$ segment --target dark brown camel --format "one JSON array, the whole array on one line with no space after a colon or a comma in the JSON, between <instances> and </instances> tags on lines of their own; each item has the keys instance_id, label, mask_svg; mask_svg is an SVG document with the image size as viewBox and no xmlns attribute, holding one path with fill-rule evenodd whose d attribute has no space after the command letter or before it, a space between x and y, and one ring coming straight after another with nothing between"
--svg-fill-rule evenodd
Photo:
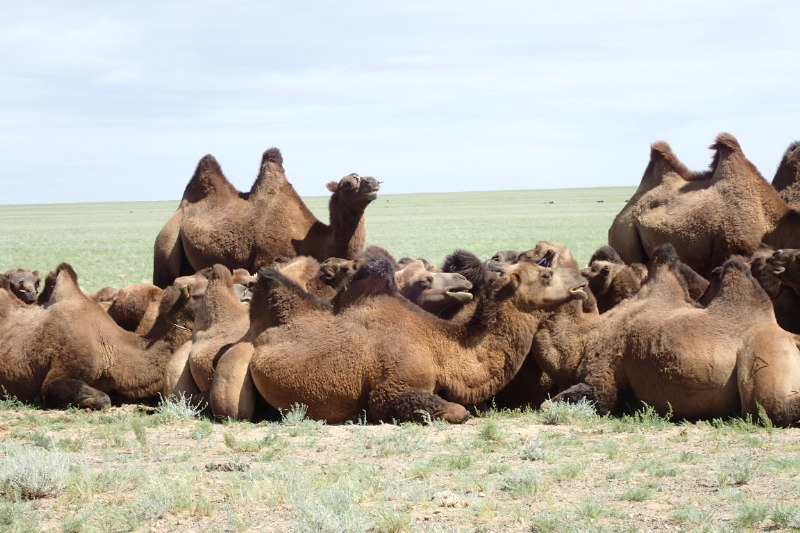
<instances>
[{"instance_id":1,"label":"dark brown camel","mask_svg":"<svg viewBox=\"0 0 800 533\"><path fill-rule=\"evenodd\" d=\"M792 210L745 156L737 140L730 134L720 133L711 148L716 151L709 172L692 173L675 156L667 143L660 141L651 145L651 157L638 190L614 220L610 229L608 240L626 263L645 263L657 247L666 243L672 243L683 261L704 278L731 255L749 256L763 243L774 249L800 247L800 214Z\"/></svg>"},{"instance_id":2,"label":"dark brown camel","mask_svg":"<svg viewBox=\"0 0 800 533\"><path fill-rule=\"evenodd\" d=\"M226 178L214 157L209 155L200 160L194 175L187 186L179 208L157 236L154 249L154 284L166 287L175 277L220 263L231 269L242 268L252 272L271 264L279 257L291 258L300 255L307 255L321 261L333 256L352 260L363 249L366 236L365 208L377 197L379 183L373 178L352 174L326 186L332 194L329 205L330 225L322 224L311 212L286 178L280 151L273 147L264 153L259 174L249 193L239 192Z\"/></svg>"},{"instance_id":3,"label":"dark brown camel","mask_svg":"<svg viewBox=\"0 0 800 533\"><path fill-rule=\"evenodd\" d=\"M32 272L23 268L16 268L5 273L9 283L10 289L15 296L27 304L35 303L37 300L40 281L38 270Z\"/></svg>"}]
</instances>

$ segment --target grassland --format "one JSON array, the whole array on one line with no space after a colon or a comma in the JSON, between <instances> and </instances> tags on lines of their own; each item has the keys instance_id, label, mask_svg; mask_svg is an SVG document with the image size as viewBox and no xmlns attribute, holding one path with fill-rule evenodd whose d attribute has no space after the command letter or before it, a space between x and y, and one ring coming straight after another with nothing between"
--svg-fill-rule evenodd
<instances>
[{"instance_id":1,"label":"grassland","mask_svg":"<svg viewBox=\"0 0 800 533\"><path fill-rule=\"evenodd\" d=\"M442 423L365 426L357 423L333 427L304 418L302 408L290 412L277 422L213 422L171 402L155 410L126 406L95 414L78 411L42 411L5 401L0 408L0 530L20 532L146 531L455 532L791 531L800 528L800 429L777 430L737 420L672 425L646 409L622 418L598 417L589 406L561 406L559 413L527 411L486 411L460 427Z\"/></svg>"},{"instance_id":2,"label":"grassland","mask_svg":"<svg viewBox=\"0 0 800 533\"><path fill-rule=\"evenodd\" d=\"M568 245L579 262L585 263L596 248L606 243L608 228L614 217L634 191L633 187L393 195L381 195L368 209L368 242L384 247L397 257L422 257L440 264L447 254L458 248L465 248L485 259L499 250L526 250L542 239ZM130 283L148 282L152 281L152 248L156 235L178 206L177 202L101 203L0 206L0 273L19 266L47 273L63 261L71 263L78 274L82 286L88 293L106 286L120 287ZM305 201L318 218L327 222L327 197L306 197Z\"/></svg>"}]
</instances>

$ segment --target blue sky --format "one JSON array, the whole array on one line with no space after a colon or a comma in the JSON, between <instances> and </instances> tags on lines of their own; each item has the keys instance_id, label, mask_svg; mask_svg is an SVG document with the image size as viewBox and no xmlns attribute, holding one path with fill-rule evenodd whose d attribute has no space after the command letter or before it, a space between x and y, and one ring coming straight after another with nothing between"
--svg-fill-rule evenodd
<instances>
[{"instance_id":1,"label":"blue sky","mask_svg":"<svg viewBox=\"0 0 800 533\"><path fill-rule=\"evenodd\" d=\"M240 189L250 189L263 151L274 145L282 150L289 179L302 195L326 195L325 184L353 171L382 179L384 193L402 193L621 185L637 185L649 158L649 144L663 138L691 169L706 169L711 157L707 147L720 130L737 136L746 154L770 181L785 148L800 136L799 2L432 2L133 2L1 2L0 14L0 204L179 199L201 156L215 154L228 178Z\"/></svg>"}]
</instances>

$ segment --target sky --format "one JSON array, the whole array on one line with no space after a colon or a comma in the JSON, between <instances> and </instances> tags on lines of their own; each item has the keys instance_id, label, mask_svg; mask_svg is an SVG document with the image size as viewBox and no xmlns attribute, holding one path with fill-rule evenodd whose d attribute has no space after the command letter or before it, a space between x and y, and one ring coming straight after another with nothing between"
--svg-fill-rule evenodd
<instances>
[{"instance_id":1,"label":"sky","mask_svg":"<svg viewBox=\"0 0 800 533\"><path fill-rule=\"evenodd\" d=\"M800 138L800 2L602 2L456 1L150 2L19 2L0 0L0 204L159 200L179 200L201 156L214 154L231 183L248 191L257 174L262 151L274 146L281 149L288 178L301 195L326 196L325 184L353 172L382 180L382 193L408 193L637 185L647 164L651 142L666 140L680 159L695 171L708 168L714 136L724 130L736 136L748 157L770 181L787 145Z\"/></svg>"}]
</instances>

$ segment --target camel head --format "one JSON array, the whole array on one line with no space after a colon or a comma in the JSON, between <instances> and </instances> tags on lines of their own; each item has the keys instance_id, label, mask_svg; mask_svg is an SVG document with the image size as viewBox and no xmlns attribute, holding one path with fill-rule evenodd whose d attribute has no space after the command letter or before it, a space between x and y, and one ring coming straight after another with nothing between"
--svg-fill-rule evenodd
<instances>
[{"instance_id":1,"label":"camel head","mask_svg":"<svg viewBox=\"0 0 800 533\"><path fill-rule=\"evenodd\" d=\"M233 276L232 281L237 298L243 303L247 304L251 301L254 289L257 282L257 277L253 275L246 269L238 268L240 269L234 269L232 273Z\"/></svg>"},{"instance_id":2,"label":"camel head","mask_svg":"<svg viewBox=\"0 0 800 533\"><path fill-rule=\"evenodd\" d=\"M620 272L625 265L599 260L595 260L586 268L580 271L583 276L588 280L589 287L593 294L599 297L607 293L614 279Z\"/></svg>"},{"instance_id":3,"label":"camel head","mask_svg":"<svg viewBox=\"0 0 800 533\"><path fill-rule=\"evenodd\" d=\"M394 263L388 258L381 254L375 254L362 260L357 270L343 281L332 301L335 313L367 298L383 294L391 294L401 297L398 288L395 273Z\"/></svg>"},{"instance_id":4,"label":"camel head","mask_svg":"<svg viewBox=\"0 0 800 533\"><path fill-rule=\"evenodd\" d=\"M584 289L588 283L586 279L577 270L569 268L549 268L526 262L522 262L515 265L504 267L497 281L499 285L498 298L509 297L517 308L525 312L531 312L538 309L548 309L574 299L586 300L589 296Z\"/></svg>"},{"instance_id":5,"label":"camel head","mask_svg":"<svg viewBox=\"0 0 800 533\"><path fill-rule=\"evenodd\" d=\"M40 280L38 270L32 272L23 268L18 268L5 273L8 278L11 290L19 299L28 304L34 303L37 299Z\"/></svg>"},{"instance_id":6,"label":"camel head","mask_svg":"<svg viewBox=\"0 0 800 533\"><path fill-rule=\"evenodd\" d=\"M320 265L317 260L309 256L299 256L294 258L286 264L279 267L281 273L294 281L305 290L307 290L307 285L320 273Z\"/></svg>"},{"instance_id":7,"label":"camel head","mask_svg":"<svg viewBox=\"0 0 800 533\"><path fill-rule=\"evenodd\" d=\"M124 329L131 331L135 331L151 307L159 305L163 293L162 289L151 284L133 284L117 290L106 310L111 318ZM104 302L98 302L103 306Z\"/></svg>"},{"instance_id":8,"label":"camel head","mask_svg":"<svg viewBox=\"0 0 800 533\"><path fill-rule=\"evenodd\" d=\"M539 241L534 249L520 253L517 262L526 262L536 264L540 266L558 268L571 268L579 271L579 265L573 258L569 250L566 246L559 246L547 241Z\"/></svg>"},{"instance_id":9,"label":"camel head","mask_svg":"<svg viewBox=\"0 0 800 533\"><path fill-rule=\"evenodd\" d=\"M380 183L374 178L370 177L362 177L357 174L351 174L342 178L338 183L334 182L328 182L327 187L342 204L354 210L358 210L362 211L373 201L377 198L378 191L380 187Z\"/></svg>"},{"instance_id":10,"label":"camel head","mask_svg":"<svg viewBox=\"0 0 800 533\"><path fill-rule=\"evenodd\" d=\"M322 282L332 287L337 288L346 277L354 273L359 266L358 261L339 258L328 258L319 265L319 276Z\"/></svg>"},{"instance_id":11,"label":"camel head","mask_svg":"<svg viewBox=\"0 0 800 533\"><path fill-rule=\"evenodd\" d=\"M783 249L775 251L772 256L766 259L766 263L769 273L776 278L783 284L788 286L797 292L800 291L800 250L796 249Z\"/></svg>"},{"instance_id":12,"label":"camel head","mask_svg":"<svg viewBox=\"0 0 800 533\"><path fill-rule=\"evenodd\" d=\"M182 276L176 279L173 285L164 290L159 308L159 316L168 317L175 314L181 310L185 310L185 314L193 321L203 302L208 286L208 279L201 271L190 276Z\"/></svg>"},{"instance_id":13,"label":"camel head","mask_svg":"<svg viewBox=\"0 0 800 533\"><path fill-rule=\"evenodd\" d=\"M473 285L462 275L457 273L431 272L422 260L414 260L401 270L395 273L398 289L402 295L422 308L438 316L454 307L461 307L472 300L473 296L469 291Z\"/></svg>"},{"instance_id":14,"label":"camel head","mask_svg":"<svg viewBox=\"0 0 800 533\"><path fill-rule=\"evenodd\" d=\"M486 262L487 269L494 272L500 272L502 268L509 265L516 264L520 253L516 251L506 250L508 251L499 251L492 256L493 257Z\"/></svg>"}]
</instances>

